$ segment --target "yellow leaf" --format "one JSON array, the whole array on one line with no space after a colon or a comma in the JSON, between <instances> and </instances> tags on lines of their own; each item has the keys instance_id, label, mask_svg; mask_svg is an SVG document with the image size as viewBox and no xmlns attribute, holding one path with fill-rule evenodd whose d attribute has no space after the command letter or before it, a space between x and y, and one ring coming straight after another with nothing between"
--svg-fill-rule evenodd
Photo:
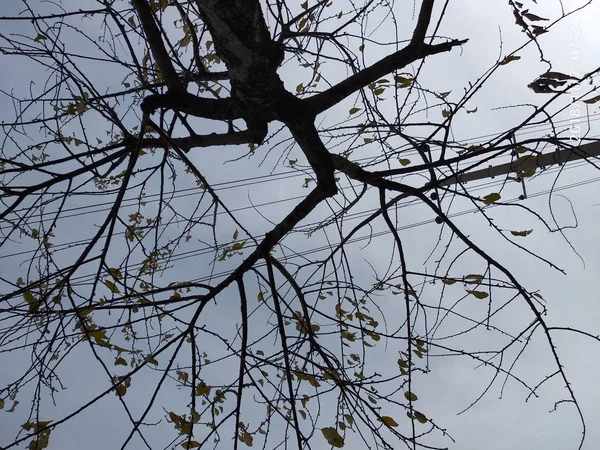
<instances>
[{"instance_id":1,"label":"yellow leaf","mask_svg":"<svg viewBox=\"0 0 600 450\"><path fill-rule=\"evenodd\" d=\"M414 411L414 417L421 423L426 423L427 421L427 420L426 416L422 413L418 411Z\"/></svg>"},{"instance_id":2,"label":"yellow leaf","mask_svg":"<svg viewBox=\"0 0 600 450\"><path fill-rule=\"evenodd\" d=\"M521 57L519 56L514 55L510 55L506 57L498 64L503 65L505 65L513 61L515 61L521 59Z\"/></svg>"},{"instance_id":3,"label":"yellow leaf","mask_svg":"<svg viewBox=\"0 0 600 450\"><path fill-rule=\"evenodd\" d=\"M122 397L126 394L127 390L127 387L121 384L116 387L116 392L118 396Z\"/></svg>"},{"instance_id":4,"label":"yellow leaf","mask_svg":"<svg viewBox=\"0 0 600 450\"><path fill-rule=\"evenodd\" d=\"M590 99L584 100L583 99L583 103L589 104L593 104L600 101L600 95L599 95Z\"/></svg>"},{"instance_id":5,"label":"yellow leaf","mask_svg":"<svg viewBox=\"0 0 600 450\"><path fill-rule=\"evenodd\" d=\"M409 366L407 362L402 359L399 359L398 362L399 367L404 368L408 368Z\"/></svg>"},{"instance_id":6,"label":"yellow leaf","mask_svg":"<svg viewBox=\"0 0 600 450\"><path fill-rule=\"evenodd\" d=\"M341 304L339 303L337 303L335 307L336 314L339 316L340 316L346 313L345 312L341 307Z\"/></svg>"},{"instance_id":7,"label":"yellow leaf","mask_svg":"<svg viewBox=\"0 0 600 450\"><path fill-rule=\"evenodd\" d=\"M380 419L383 423L389 427L397 427L399 426L397 422L392 418L388 416L381 416L381 419Z\"/></svg>"},{"instance_id":8,"label":"yellow leaf","mask_svg":"<svg viewBox=\"0 0 600 450\"><path fill-rule=\"evenodd\" d=\"M241 241L243 242L237 242L232 245L231 248L234 251L242 249L244 246L246 241Z\"/></svg>"},{"instance_id":9,"label":"yellow leaf","mask_svg":"<svg viewBox=\"0 0 600 450\"><path fill-rule=\"evenodd\" d=\"M319 382L313 375L301 373L298 373L297 376L299 380L305 380L309 382L313 387L319 387L321 386Z\"/></svg>"},{"instance_id":10,"label":"yellow leaf","mask_svg":"<svg viewBox=\"0 0 600 450\"><path fill-rule=\"evenodd\" d=\"M253 444L253 436L246 432L242 432L238 437L240 441L244 443L248 446L251 447Z\"/></svg>"},{"instance_id":11,"label":"yellow leaf","mask_svg":"<svg viewBox=\"0 0 600 450\"><path fill-rule=\"evenodd\" d=\"M349 115L352 115L356 113L362 109L360 108L358 108L354 107L349 110Z\"/></svg>"},{"instance_id":12,"label":"yellow leaf","mask_svg":"<svg viewBox=\"0 0 600 450\"><path fill-rule=\"evenodd\" d=\"M412 80L414 79L405 77L398 75L397 74L394 78L394 79L400 86L402 88L410 86L410 84L414 81Z\"/></svg>"},{"instance_id":13,"label":"yellow leaf","mask_svg":"<svg viewBox=\"0 0 600 450\"><path fill-rule=\"evenodd\" d=\"M195 392L196 396L200 396L204 395L208 396L210 394L211 388L212 387L208 386L203 382L202 382L196 386L196 388Z\"/></svg>"},{"instance_id":14,"label":"yellow leaf","mask_svg":"<svg viewBox=\"0 0 600 450\"><path fill-rule=\"evenodd\" d=\"M189 374L186 372L177 370L178 379L184 382L186 384L189 378Z\"/></svg>"},{"instance_id":15,"label":"yellow leaf","mask_svg":"<svg viewBox=\"0 0 600 450\"><path fill-rule=\"evenodd\" d=\"M35 423L31 422L27 422L21 426L24 430L29 431L34 431L35 433L39 433L42 429L46 428L52 421L42 421Z\"/></svg>"},{"instance_id":16,"label":"yellow leaf","mask_svg":"<svg viewBox=\"0 0 600 450\"><path fill-rule=\"evenodd\" d=\"M406 399L412 402L418 400L418 397L413 393L409 391L407 391L404 395Z\"/></svg>"},{"instance_id":17,"label":"yellow leaf","mask_svg":"<svg viewBox=\"0 0 600 450\"><path fill-rule=\"evenodd\" d=\"M112 348L112 344L108 341L108 337L106 335L106 330L104 329L96 329L98 330L89 331L88 334L90 338L93 338L97 345L108 348Z\"/></svg>"},{"instance_id":18,"label":"yellow leaf","mask_svg":"<svg viewBox=\"0 0 600 450\"><path fill-rule=\"evenodd\" d=\"M511 233L513 236L517 236L524 237L530 234L533 230L525 230L521 231L511 231Z\"/></svg>"},{"instance_id":19,"label":"yellow leaf","mask_svg":"<svg viewBox=\"0 0 600 450\"><path fill-rule=\"evenodd\" d=\"M323 378L336 381L336 382L340 380L340 375L337 371L329 369L325 369L323 373Z\"/></svg>"},{"instance_id":20,"label":"yellow leaf","mask_svg":"<svg viewBox=\"0 0 600 450\"><path fill-rule=\"evenodd\" d=\"M120 293L120 291L116 285L110 281L109 280L105 280L104 283L109 290L113 293Z\"/></svg>"},{"instance_id":21,"label":"yellow leaf","mask_svg":"<svg viewBox=\"0 0 600 450\"><path fill-rule=\"evenodd\" d=\"M257 300L260 301L264 301L264 293L261 291L260 291L257 296Z\"/></svg>"},{"instance_id":22,"label":"yellow leaf","mask_svg":"<svg viewBox=\"0 0 600 450\"><path fill-rule=\"evenodd\" d=\"M81 317L85 317L92 313L94 310L94 308L90 307L86 307L85 308L81 308L78 312Z\"/></svg>"},{"instance_id":23,"label":"yellow leaf","mask_svg":"<svg viewBox=\"0 0 600 450\"><path fill-rule=\"evenodd\" d=\"M239 233L238 229L236 229L233 235L233 240L236 240L238 237Z\"/></svg>"},{"instance_id":24,"label":"yellow leaf","mask_svg":"<svg viewBox=\"0 0 600 450\"><path fill-rule=\"evenodd\" d=\"M447 285L451 285L457 282L456 281L455 279L446 278L441 280L442 282L443 283Z\"/></svg>"},{"instance_id":25,"label":"yellow leaf","mask_svg":"<svg viewBox=\"0 0 600 450\"><path fill-rule=\"evenodd\" d=\"M474 296L479 299L484 299L488 297L490 295L487 293L482 291L468 290L467 291L468 293Z\"/></svg>"},{"instance_id":26,"label":"yellow leaf","mask_svg":"<svg viewBox=\"0 0 600 450\"><path fill-rule=\"evenodd\" d=\"M355 341L356 333L345 331L343 331L340 333L342 338L346 339L349 341L353 342Z\"/></svg>"},{"instance_id":27,"label":"yellow leaf","mask_svg":"<svg viewBox=\"0 0 600 450\"><path fill-rule=\"evenodd\" d=\"M489 205L501 199L501 195L498 193L491 193L483 197L483 200L484 204Z\"/></svg>"},{"instance_id":28,"label":"yellow leaf","mask_svg":"<svg viewBox=\"0 0 600 450\"><path fill-rule=\"evenodd\" d=\"M322 429L321 430L322 434L330 445L337 448L342 448L344 445L344 438L339 434L335 428L331 427L327 427Z\"/></svg>"},{"instance_id":29,"label":"yellow leaf","mask_svg":"<svg viewBox=\"0 0 600 450\"><path fill-rule=\"evenodd\" d=\"M122 275L119 269L117 268L109 268L108 270L111 275L117 280L118 280L122 279Z\"/></svg>"},{"instance_id":30,"label":"yellow leaf","mask_svg":"<svg viewBox=\"0 0 600 450\"><path fill-rule=\"evenodd\" d=\"M186 47L191 41L191 35L186 33L180 43L181 47Z\"/></svg>"},{"instance_id":31,"label":"yellow leaf","mask_svg":"<svg viewBox=\"0 0 600 450\"><path fill-rule=\"evenodd\" d=\"M365 335L366 334L371 337L374 341L378 341L381 339L380 335L374 332L370 331L365 331Z\"/></svg>"},{"instance_id":32,"label":"yellow leaf","mask_svg":"<svg viewBox=\"0 0 600 450\"><path fill-rule=\"evenodd\" d=\"M403 158L399 158L399 162L402 166L406 166L410 164L411 163L410 159Z\"/></svg>"},{"instance_id":33,"label":"yellow leaf","mask_svg":"<svg viewBox=\"0 0 600 450\"><path fill-rule=\"evenodd\" d=\"M470 152L472 152L481 151L485 149L485 147L481 145L471 145L466 149Z\"/></svg>"},{"instance_id":34,"label":"yellow leaf","mask_svg":"<svg viewBox=\"0 0 600 450\"><path fill-rule=\"evenodd\" d=\"M34 312L39 308L40 304L40 303L31 292L27 291L23 293L23 295L24 300L28 303L29 307L29 313L33 313Z\"/></svg>"},{"instance_id":35,"label":"yellow leaf","mask_svg":"<svg viewBox=\"0 0 600 450\"><path fill-rule=\"evenodd\" d=\"M150 364L156 365L158 366L159 364L157 360L151 355L148 355L143 359Z\"/></svg>"}]
</instances>

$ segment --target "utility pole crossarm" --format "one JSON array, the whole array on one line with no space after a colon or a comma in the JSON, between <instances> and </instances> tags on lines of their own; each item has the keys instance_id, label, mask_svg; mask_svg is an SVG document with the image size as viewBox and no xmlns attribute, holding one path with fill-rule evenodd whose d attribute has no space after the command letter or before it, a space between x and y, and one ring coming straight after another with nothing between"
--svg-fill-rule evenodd
<instances>
[{"instance_id":1,"label":"utility pole crossarm","mask_svg":"<svg viewBox=\"0 0 600 450\"><path fill-rule=\"evenodd\" d=\"M520 172L530 169L543 168L556 164L560 164L581 159L594 158L600 155L600 140L573 148L568 148L536 156L531 156L517 159L511 162L495 166L491 166L487 168L450 177L441 181L438 186L445 186L487 178L491 178L509 173Z\"/></svg>"}]
</instances>

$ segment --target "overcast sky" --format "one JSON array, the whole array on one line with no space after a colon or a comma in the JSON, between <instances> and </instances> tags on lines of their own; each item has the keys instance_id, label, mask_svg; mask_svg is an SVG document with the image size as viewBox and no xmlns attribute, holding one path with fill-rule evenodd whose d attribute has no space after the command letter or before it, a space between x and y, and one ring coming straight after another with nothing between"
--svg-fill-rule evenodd
<instances>
[{"instance_id":1,"label":"overcast sky","mask_svg":"<svg viewBox=\"0 0 600 450\"><path fill-rule=\"evenodd\" d=\"M534 230L520 242L534 255L527 254L502 240L480 215L469 213L473 203L457 198L449 211L453 221L476 243L513 272L528 289L540 291L548 305L548 325L574 327L598 336L600 325L599 287L600 256L600 185L592 181L600 175L590 164L574 163L527 180L524 204L550 221L550 206L560 226L578 224L578 228L565 230L568 242L558 233L548 233L537 219L517 207L490 208L489 215L504 230ZM567 397L562 380L555 378L539 389L539 397L526 400L529 393L519 382L499 376L482 400L458 416L484 392L496 372L465 357L430 358L430 373L414 378L413 391L419 394L418 407L457 442L436 434L428 443L460 450L528 448L534 450L577 449L582 430L574 407L563 403L553 414L554 403ZM272 174L282 176L220 186L219 195L230 209L261 205L236 212L236 217L256 236L261 236L286 215L308 190L302 187L306 175L290 168L289 160L305 161L299 149L267 143L248 158L246 146L194 149L188 155L213 185ZM470 41L459 49L428 58L418 81L438 92L450 92L448 100L459 101L464 89L481 77L496 61L526 43L506 2L486 3L471 1L450 1L439 35ZM517 53L522 58L499 69L467 105L477 113L457 115L453 130L455 140L476 144L520 122L533 108L549 98L526 87L548 67L539 61L538 49L532 44ZM554 341L587 423L585 450L595 449L600 441L600 410L598 343L579 335L556 332ZM600 5L598 1L539 38L547 58L553 62L553 70L583 74L600 65L599 29ZM132 427L113 392L51 433L50 448L73 450L84 446L90 450L120 448ZM54 420L69 415L111 384L89 347L81 345L62 362L58 373L65 390L59 388L53 402L46 398L40 420ZM435 223L432 211L420 204L399 209L398 223L412 271L431 270L445 248L436 246L441 227ZM25 96L32 80L34 93L42 89L47 74L30 60L3 55L0 76L0 114L2 121L14 121L14 109L6 93ZM360 286L372 286L397 255L388 234L348 246ZM196 228L189 244L163 276L161 284L208 277L214 254L183 253L203 248L212 239L207 228ZM184 411L190 394L169 384L157 398L144 433L154 448L164 448L177 434L165 419L166 411ZM513 368L513 373L533 387L556 370L548 344L538 332ZM69 198L69 208L79 208L57 228L54 246L87 239L103 218L86 200ZM206 325L232 337L239 314L235 285L208 306ZM28 385L19 392L20 402L12 413L6 412L13 403L8 398L0 419L0 447L12 443L18 428L27 421L35 385ZM147 369L137 374L124 398L134 418L142 413L163 372ZM0 275L14 281L26 271L27 256L6 256L31 248L30 237L15 237L0 249ZM467 350L497 349L507 338L495 332L482 330L452 339L452 347ZM29 349L0 354L0 390L26 369L31 360ZM515 302L496 316L495 325L510 333L517 333L534 319L526 306ZM381 341L370 351L370 372L397 372L397 350ZM79 68L103 91L122 84L122 74L88 61ZM365 26L374 41L394 42L391 17L374 14ZM323 232L307 236L297 233L286 238L289 254L328 245ZM291 92L311 74L291 59L279 71ZM347 119L355 97L347 99L318 118L323 129ZM403 306L389 290L377 297L389 328L394 330L394 313L402 314ZM237 361L228 360L202 372L208 381L236 375ZM401 36L409 34L414 21L410 7L399 3L393 7ZM461 302L454 311L482 320L487 312L487 303L471 299ZM482 261L467 255L451 271L456 276L485 271ZM372 63L394 50L393 46L365 44L365 64ZM542 17L557 18L559 2L531 3L532 12ZM75 52L94 51L91 45L65 29L65 44ZM28 22L2 22L0 33L35 34ZM200 192L171 201L174 209L190 215ZM435 331L440 337L464 329L463 321L448 319ZM459 284L445 287L444 300L449 306L465 294ZM72 23L93 37L98 35L98 21L76 19ZM266 331L259 325L273 319L262 309L252 318L254 337ZM217 229L222 242L230 238L238 226L222 218ZM472 183L473 192L482 196L499 189L487 180ZM333 83L343 78L331 61L323 68L323 78ZM524 192L519 184L512 183L502 191L502 199L513 200ZM358 160L379 154L375 144L361 147L351 157ZM192 177L183 175L174 182L178 191L197 188ZM22 9L16 2L2 2L0 16L12 16ZM68 264L78 254L66 248L57 254L58 265ZM112 248L109 262L118 262L126 256L126 247L116 245ZM226 349L220 342L206 338L212 359ZM216 274L233 269L241 257L215 265ZM29 1L31 8L41 11L57 11L49 2ZM243 407L259 421L265 406L249 405ZM381 411L403 423L404 409ZM362 442L347 437L345 449L363 449ZM83 2L65 1L60 4L67 10L84 8ZM210 121L197 121L203 134L216 130ZM358 211L377 207L376 196L370 196ZM116 354L100 348L111 371ZM305 226L323 217L323 208L300 224ZM567 273L560 273L532 255L552 261ZM425 292L429 299L442 294L439 284ZM3 157L14 154L10 141L3 141ZM102 121L90 130L93 135L105 135ZM165 230L167 237L182 232L174 223ZM441 110L422 115L424 119L440 120ZM588 137L597 137L599 129L592 119ZM380 106L383 112L393 114L393 100ZM251 307L257 306L256 291L249 293ZM158 192L155 180L147 188L146 194ZM145 448L135 437L128 448ZM597 105L584 110L596 119ZM346 230L360 221L350 215ZM222 448L230 448L230 436L224 436ZM326 447L316 435L313 448ZM13 320L3 311L0 316L5 324ZM190 358L186 349L179 357L180 362ZM568 107L558 119L570 119ZM553 188L557 191L550 201L546 191ZM549 130L531 129L536 137ZM417 176L402 181L419 184ZM332 8L344 10L344 4L336 2ZM386 230L380 222L372 232ZM581 57L573 57L575 42ZM334 403L326 396L324 409ZM123 217L136 210L123 208ZM280 247L275 255L280 256L287 251ZM148 202L148 217L155 206ZM458 252L458 243L451 245L451 251ZM564 6L573 9L579 1ZM301 264L300 257L288 261ZM125 122L136 124L130 115ZM88 0L90 9L98 4Z\"/></svg>"}]
</instances>

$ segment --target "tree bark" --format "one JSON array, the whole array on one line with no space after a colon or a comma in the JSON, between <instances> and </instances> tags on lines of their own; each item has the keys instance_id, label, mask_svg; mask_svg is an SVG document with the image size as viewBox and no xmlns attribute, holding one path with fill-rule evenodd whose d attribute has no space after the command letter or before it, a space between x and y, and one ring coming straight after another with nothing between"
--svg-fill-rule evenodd
<instances>
[{"instance_id":1,"label":"tree bark","mask_svg":"<svg viewBox=\"0 0 600 450\"><path fill-rule=\"evenodd\" d=\"M173 109L183 113L217 120L243 118L249 130L228 138L224 135L202 136L193 136L185 142L187 149L194 145L202 146L208 143L239 143L243 141L261 143L267 134L269 121L279 120L285 124L302 150L315 174L318 189L322 190L323 198L334 196L337 192L332 156L323 143L315 126L316 115L324 111L383 76L400 69L415 61L437 53L448 51L454 47L463 44L467 40L456 40L434 45L423 43L430 22L433 0L427 0L423 4L412 40L406 47L386 57L321 93L303 100L286 91L277 71L284 57L283 45L272 38L268 29L258 0L195 0L202 18L211 34L216 52L227 67L231 88L231 98L218 100L200 98L192 94L181 91L179 82L172 79L175 72L171 63L166 60L166 51L162 42L153 17L146 0L135 0L134 4L139 14L153 54L162 73L171 75L167 78L168 94L148 96L141 105L146 112L151 112L159 108Z\"/></svg>"}]
</instances>

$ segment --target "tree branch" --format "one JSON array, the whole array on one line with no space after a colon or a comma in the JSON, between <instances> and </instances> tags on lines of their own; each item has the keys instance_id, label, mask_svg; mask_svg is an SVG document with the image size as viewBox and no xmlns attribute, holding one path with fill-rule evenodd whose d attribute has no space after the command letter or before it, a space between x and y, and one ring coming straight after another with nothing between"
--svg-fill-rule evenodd
<instances>
[{"instance_id":1,"label":"tree branch","mask_svg":"<svg viewBox=\"0 0 600 450\"><path fill-rule=\"evenodd\" d=\"M138 14L138 16L151 51L162 76L170 90L178 92L185 92L186 89L182 81L177 74L172 64L171 59L164 46L161 36L160 30L156 23L151 9L146 0L133 0L132 3Z\"/></svg>"},{"instance_id":2,"label":"tree branch","mask_svg":"<svg viewBox=\"0 0 600 450\"><path fill-rule=\"evenodd\" d=\"M212 133L208 135L196 135L180 138L172 138L172 142L176 144L180 148L186 152L193 148L202 147L249 144L247 143L255 142L254 138L254 134L249 131L245 130L238 132L223 134ZM171 145L161 138L145 138L142 142L142 146L147 148L151 147L158 148L167 148Z\"/></svg>"},{"instance_id":3,"label":"tree branch","mask_svg":"<svg viewBox=\"0 0 600 450\"><path fill-rule=\"evenodd\" d=\"M431 20L431 17L435 0L423 0L419 14L416 26L411 41L411 45L418 46L424 42L426 35L427 30Z\"/></svg>"},{"instance_id":4,"label":"tree branch","mask_svg":"<svg viewBox=\"0 0 600 450\"><path fill-rule=\"evenodd\" d=\"M413 62L435 54L449 51L454 47L464 44L469 40L464 39L462 40L456 40L434 45L421 44L416 46L411 43L406 47L386 57L369 67L362 70L327 90L305 100L304 101L311 112L316 115L330 108L355 92L386 75L393 71L401 69Z\"/></svg>"},{"instance_id":5,"label":"tree branch","mask_svg":"<svg viewBox=\"0 0 600 450\"><path fill-rule=\"evenodd\" d=\"M142 102L141 107L142 111L150 114L160 108L164 108L176 110L182 113L189 114L198 117L217 120L228 120L241 118L240 113L233 106L230 98L218 99L203 98L186 92L169 93L165 94L155 94L147 96Z\"/></svg>"},{"instance_id":6,"label":"tree branch","mask_svg":"<svg viewBox=\"0 0 600 450\"><path fill-rule=\"evenodd\" d=\"M311 112L306 110L304 103L296 97L291 94L286 92L277 106L276 118L284 123L289 129L292 135L302 150L314 172L318 182L323 188L327 196L332 196L336 194L337 188L334 176L334 168L330 153L326 148L323 143L314 124L315 119Z\"/></svg>"},{"instance_id":7,"label":"tree branch","mask_svg":"<svg viewBox=\"0 0 600 450\"><path fill-rule=\"evenodd\" d=\"M227 67L232 85L236 91L236 98L247 108L259 113L278 97L273 93L279 93L284 86L275 71L281 62L284 54L282 45L272 40L261 10L260 3L256 0L197 0L196 2L206 24L213 38L216 51Z\"/></svg>"}]
</instances>

